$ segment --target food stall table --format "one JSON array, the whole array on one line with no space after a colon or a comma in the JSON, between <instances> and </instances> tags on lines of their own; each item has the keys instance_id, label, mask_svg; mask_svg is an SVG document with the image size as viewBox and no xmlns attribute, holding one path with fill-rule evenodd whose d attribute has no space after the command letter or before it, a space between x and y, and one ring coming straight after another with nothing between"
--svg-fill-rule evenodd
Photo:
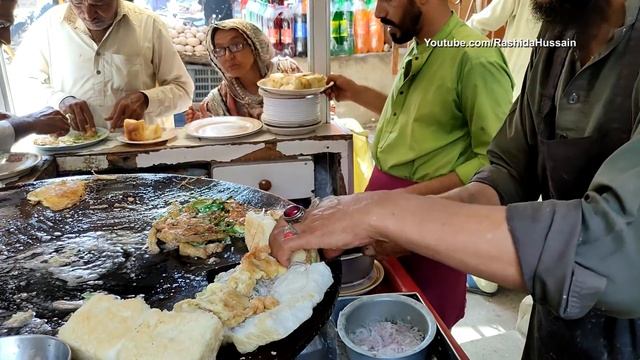
<instances>
[{"instance_id":1,"label":"food stall table","mask_svg":"<svg viewBox=\"0 0 640 360\"><path fill-rule=\"evenodd\" d=\"M164 143L148 145L129 145L117 141L118 133L110 134L108 139L91 147L50 154L33 147L33 136L24 139L14 146L13 151L34 152L54 157L55 176L62 176L95 173L121 173L160 172L184 174L194 174L187 171L199 170L198 175L260 188L290 199L300 199L321 196L346 194L353 192L353 151L352 134L333 124L325 124L312 133L293 136L275 135L265 131L240 138L221 140L207 140L190 137L184 128L176 128L177 136Z\"/></svg>"}]
</instances>

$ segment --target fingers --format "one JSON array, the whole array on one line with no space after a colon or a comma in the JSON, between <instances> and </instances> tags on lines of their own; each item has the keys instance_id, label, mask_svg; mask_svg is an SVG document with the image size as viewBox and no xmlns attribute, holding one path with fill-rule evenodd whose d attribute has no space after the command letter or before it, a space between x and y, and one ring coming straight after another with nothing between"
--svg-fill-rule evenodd
<instances>
[{"instance_id":1,"label":"fingers","mask_svg":"<svg viewBox=\"0 0 640 360\"><path fill-rule=\"evenodd\" d=\"M69 109L68 114L70 115L69 119L72 127L75 131L85 132L85 121L84 121L82 112L79 110L77 106L71 106Z\"/></svg>"},{"instance_id":2,"label":"fingers","mask_svg":"<svg viewBox=\"0 0 640 360\"><path fill-rule=\"evenodd\" d=\"M110 128L112 131L118 128L122 127L122 126L124 119L125 107L123 104L119 104L116 110L114 115L111 119L111 124Z\"/></svg>"},{"instance_id":3,"label":"fingers","mask_svg":"<svg viewBox=\"0 0 640 360\"><path fill-rule=\"evenodd\" d=\"M81 108L82 116L85 122L85 132L94 131L95 131L95 124L93 116L86 102L81 103Z\"/></svg>"},{"instance_id":4,"label":"fingers","mask_svg":"<svg viewBox=\"0 0 640 360\"><path fill-rule=\"evenodd\" d=\"M328 259L333 259L341 255L344 251L345 250L328 249L324 249L323 252L324 256Z\"/></svg>"}]
</instances>

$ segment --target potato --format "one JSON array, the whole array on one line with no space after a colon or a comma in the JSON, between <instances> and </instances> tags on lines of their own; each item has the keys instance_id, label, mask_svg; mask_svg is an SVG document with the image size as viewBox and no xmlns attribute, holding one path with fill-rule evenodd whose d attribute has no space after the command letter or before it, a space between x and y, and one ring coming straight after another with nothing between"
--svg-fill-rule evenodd
<instances>
[{"instance_id":1,"label":"potato","mask_svg":"<svg viewBox=\"0 0 640 360\"><path fill-rule=\"evenodd\" d=\"M181 25L177 25L179 26L175 26L177 27L175 28L178 33L181 33L185 31L185 26Z\"/></svg>"},{"instance_id":2,"label":"potato","mask_svg":"<svg viewBox=\"0 0 640 360\"><path fill-rule=\"evenodd\" d=\"M206 34L208 31L208 27L206 26L202 26L198 28L199 32L200 32L204 34Z\"/></svg>"},{"instance_id":3,"label":"potato","mask_svg":"<svg viewBox=\"0 0 640 360\"><path fill-rule=\"evenodd\" d=\"M181 42L180 38L176 37L177 38L172 38L172 40L173 44L177 45L181 45Z\"/></svg>"},{"instance_id":4,"label":"potato","mask_svg":"<svg viewBox=\"0 0 640 360\"><path fill-rule=\"evenodd\" d=\"M194 50L197 54L198 53L206 52L206 50L205 46L201 45L197 45L198 46L195 46Z\"/></svg>"},{"instance_id":5,"label":"potato","mask_svg":"<svg viewBox=\"0 0 640 360\"><path fill-rule=\"evenodd\" d=\"M196 38L202 42L204 42L206 38L206 34L205 33L199 32L200 33L196 34Z\"/></svg>"},{"instance_id":6,"label":"potato","mask_svg":"<svg viewBox=\"0 0 640 360\"><path fill-rule=\"evenodd\" d=\"M187 39L194 38L195 38L195 35L193 33L189 32L185 32L185 34L184 34Z\"/></svg>"},{"instance_id":7,"label":"potato","mask_svg":"<svg viewBox=\"0 0 640 360\"><path fill-rule=\"evenodd\" d=\"M187 45L191 46L195 48L196 46L200 45L200 40L199 40L196 38L187 38Z\"/></svg>"},{"instance_id":8,"label":"potato","mask_svg":"<svg viewBox=\"0 0 640 360\"><path fill-rule=\"evenodd\" d=\"M178 40L179 40L178 44L182 45L184 45L182 46L187 45L187 39L183 37L179 37Z\"/></svg>"},{"instance_id":9,"label":"potato","mask_svg":"<svg viewBox=\"0 0 640 360\"><path fill-rule=\"evenodd\" d=\"M185 52L185 46L181 45L174 45L175 49L179 52Z\"/></svg>"},{"instance_id":10,"label":"potato","mask_svg":"<svg viewBox=\"0 0 640 360\"><path fill-rule=\"evenodd\" d=\"M194 52L194 48L192 46L186 45L184 48L184 52L188 54L192 54Z\"/></svg>"}]
</instances>

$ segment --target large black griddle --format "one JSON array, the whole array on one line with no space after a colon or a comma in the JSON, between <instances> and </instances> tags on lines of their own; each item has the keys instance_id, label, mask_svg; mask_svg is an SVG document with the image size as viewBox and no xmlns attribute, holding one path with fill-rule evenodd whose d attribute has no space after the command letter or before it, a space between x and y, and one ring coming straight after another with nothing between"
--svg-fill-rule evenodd
<instances>
[{"instance_id":1,"label":"large black griddle","mask_svg":"<svg viewBox=\"0 0 640 360\"><path fill-rule=\"evenodd\" d=\"M117 175L115 179L91 176L68 178L90 180L85 199L71 209L54 212L40 205L32 205L26 199L27 193L44 185L63 180L56 179L6 188L0 191L0 324L15 312L32 309L40 321L37 326L20 329L0 329L0 336L22 333L41 333L54 335L71 312L52 307L55 300L78 301L86 293L100 291L128 298L142 295L150 306L162 309L171 309L176 302L193 296L204 288L219 273L233 268L247 250L242 238L232 239L215 261L191 259L179 256L175 252L150 255L144 248L148 231L153 221L163 214L171 202L185 203L199 197L232 197L241 203L254 208L281 209L290 204L287 200L253 188L210 179L155 174L151 175ZM240 355L232 344L223 346L217 357L223 359L293 359L305 348L330 317L341 284L341 267L339 262L329 263L335 280L315 309L312 317L285 339L264 346L249 354ZM59 264L64 262L63 280L48 268L49 263ZM73 254L76 261L68 265L69 253Z\"/></svg>"}]
</instances>

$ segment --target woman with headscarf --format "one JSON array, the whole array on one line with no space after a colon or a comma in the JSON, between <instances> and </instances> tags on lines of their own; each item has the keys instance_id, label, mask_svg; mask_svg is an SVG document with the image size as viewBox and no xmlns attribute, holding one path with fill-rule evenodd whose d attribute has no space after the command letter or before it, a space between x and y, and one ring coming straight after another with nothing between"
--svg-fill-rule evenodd
<instances>
[{"instance_id":1,"label":"woman with headscarf","mask_svg":"<svg viewBox=\"0 0 640 360\"><path fill-rule=\"evenodd\" d=\"M246 21L238 19L231 19L216 23L209 28L206 45L211 61L223 76L224 80L202 102L197 111L192 108L186 112L186 121L190 122L207 116L240 116L261 119L263 103L262 97L258 92L257 82L272 73L278 72L285 73L295 73L301 71L297 64L290 58L274 57L274 51L266 35L256 26Z\"/></svg>"}]
</instances>

